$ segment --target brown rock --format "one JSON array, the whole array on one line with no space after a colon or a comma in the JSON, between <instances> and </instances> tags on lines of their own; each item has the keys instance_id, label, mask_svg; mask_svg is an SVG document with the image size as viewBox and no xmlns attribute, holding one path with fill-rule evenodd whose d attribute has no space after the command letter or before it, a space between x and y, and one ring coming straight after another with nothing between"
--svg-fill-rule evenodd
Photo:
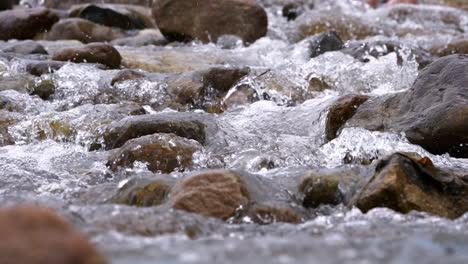
<instances>
[{"instance_id":1,"label":"brown rock","mask_svg":"<svg viewBox=\"0 0 468 264\"><path fill-rule=\"evenodd\" d=\"M453 54L468 54L468 39L457 39L459 40L455 40L443 45L437 45L433 47L430 49L430 53L440 57L447 56Z\"/></svg>"},{"instance_id":2,"label":"brown rock","mask_svg":"<svg viewBox=\"0 0 468 264\"><path fill-rule=\"evenodd\" d=\"M330 108L327 116L326 125L326 136L328 140L333 140L337 135L338 130L356 113L358 107L370 98L369 96L361 95L345 95L337 100Z\"/></svg>"},{"instance_id":3,"label":"brown rock","mask_svg":"<svg viewBox=\"0 0 468 264\"><path fill-rule=\"evenodd\" d=\"M71 18L62 20L54 25L44 38L47 40L78 40L83 43L100 42L109 42L115 39L120 38L125 36L122 32L105 26L99 25L87 20L78 18Z\"/></svg>"},{"instance_id":4,"label":"brown rock","mask_svg":"<svg viewBox=\"0 0 468 264\"><path fill-rule=\"evenodd\" d=\"M189 212L201 214L207 216L216 217L225 220L235 215L236 211L240 206L249 201L250 195L246 185L240 177L230 172L220 171L218 172L209 172L203 173L184 179L177 183L171 191L166 204L176 209L184 210Z\"/></svg>"},{"instance_id":5,"label":"brown rock","mask_svg":"<svg viewBox=\"0 0 468 264\"><path fill-rule=\"evenodd\" d=\"M175 119L167 119L152 115L144 115L140 116L126 118L105 127L102 134L104 144L106 149L111 149L120 147L126 142L131 139L153 134L158 133L172 133L180 137L197 140L201 144L205 144L205 127L201 122L194 120L194 121Z\"/></svg>"},{"instance_id":6,"label":"brown rock","mask_svg":"<svg viewBox=\"0 0 468 264\"><path fill-rule=\"evenodd\" d=\"M162 204L165 200L171 188L171 186L167 184L158 182L152 182L134 185L132 182L129 182L121 188L116 196L113 200L118 203L130 205L135 206L140 206L144 207L151 206L156 206Z\"/></svg>"},{"instance_id":7,"label":"brown rock","mask_svg":"<svg viewBox=\"0 0 468 264\"><path fill-rule=\"evenodd\" d=\"M72 48L66 48L56 53L52 58L53 60L60 61L69 61L77 63L99 63L106 66L110 68L119 68L122 59L119 52L113 47L109 45L101 43L92 43L84 46Z\"/></svg>"},{"instance_id":8,"label":"brown rock","mask_svg":"<svg viewBox=\"0 0 468 264\"><path fill-rule=\"evenodd\" d=\"M12 145L15 144L13 137L9 134L7 126L0 125L0 146Z\"/></svg>"},{"instance_id":9,"label":"brown rock","mask_svg":"<svg viewBox=\"0 0 468 264\"><path fill-rule=\"evenodd\" d=\"M178 0L157 0L153 5L153 14L156 20L158 27L167 39L175 41L186 41L196 39L206 42L216 42L221 35L237 35L246 43L253 43L258 39L266 35L268 23L266 13L264 9L252 1L238 0L200 0L196 1Z\"/></svg>"},{"instance_id":10,"label":"brown rock","mask_svg":"<svg viewBox=\"0 0 468 264\"><path fill-rule=\"evenodd\" d=\"M110 157L107 164L114 172L120 167L133 167L134 161L147 162L148 170L155 172L169 173L175 171L175 170L182 171L191 167L192 165L192 154L202 149L201 145L195 141L179 137L173 134L154 134L134 139L128 141Z\"/></svg>"},{"instance_id":11,"label":"brown rock","mask_svg":"<svg viewBox=\"0 0 468 264\"><path fill-rule=\"evenodd\" d=\"M300 194L304 196L303 200L302 205L307 208L315 208L321 205L327 204L332 205L337 205L343 201L343 195L339 188L340 181L336 177L328 176L323 177L323 176L313 174L305 177L301 182L298 189Z\"/></svg>"},{"instance_id":12,"label":"brown rock","mask_svg":"<svg viewBox=\"0 0 468 264\"><path fill-rule=\"evenodd\" d=\"M36 8L32 9L17 9L0 12L0 40L19 39L32 39L37 34L50 29L54 23L56 23L59 19L58 15L50 10L42 8Z\"/></svg>"},{"instance_id":13,"label":"brown rock","mask_svg":"<svg viewBox=\"0 0 468 264\"><path fill-rule=\"evenodd\" d=\"M401 154L395 154L383 160L377 165L375 174L361 191L354 198L350 205L356 206L365 212L377 207L387 207L399 212L407 213L413 210L422 211L450 218L456 218L468 211L468 184L455 174L425 165L425 161L417 162Z\"/></svg>"},{"instance_id":14,"label":"brown rock","mask_svg":"<svg viewBox=\"0 0 468 264\"><path fill-rule=\"evenodd\" d=\"M47 209L30 206L19 206L17 207L7 208L0 210L0 235L2 239L0 243L1 264L15 264L19 263L36 264L62 264L66 263L87 264L103 264L107 262L104 259L84 236L78 232L71 226L53 212Z\"/></svg>"},{"instance_id":15,"label":"brown rock","mask_svg":"<svg viewBox=\"0 0 468 264\"><path fill-rule=\"evenodd\" d=\"M63 9L66 10L68 9L74 5L78 5L88 3L94 3L99 4L103 3L103 0L45 0L45 4L44 5L49 8ZM153 1L154 0L106 0L105 3L110 4L125 4L138 5L148 7L150 7Z\"/></svg>"},{"instance_id":16,"label":"brown rock","mask_svg":"<svg viewBox=\"0 0 468 264\"><path fill-rule=\"evenodd\" d=\"M135 80L143 78L144 76L143 74L133 70L127 69L125 70L123 70L116 74L116 75L111 81L111 85L114 85L115 83L122 82L128 80Z\"/></svg>"},{"instance_id":17,"label":"brown rock","mask_svg":"<svg viewBox=\"0 0 468 264\"><path fill-rule=\"evenodd\" d=\"M257 206L249 211L244 217L248 217L251 221L257 224L266 225L279 222L288 223L298 224L302 221L300 216L297 212L292 209L287 207L269 206L264 207L262 206Z\"/></svg>"}]
</instances>

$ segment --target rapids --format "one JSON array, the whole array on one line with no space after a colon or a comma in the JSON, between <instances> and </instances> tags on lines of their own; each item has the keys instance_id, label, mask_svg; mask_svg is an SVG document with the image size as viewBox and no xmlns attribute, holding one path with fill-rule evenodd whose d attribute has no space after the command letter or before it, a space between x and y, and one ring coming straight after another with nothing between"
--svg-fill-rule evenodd
<instances>
[{"instance_id":1,"label":"rapids","mask_svg":"<svg viewBox=\"0 0 468 264\"><path fill-rule=\"evenodd\" d=\"M366 161L371 161L399 151L412 152L428 157L439 167L468 171L468 160L432 154L406 140L405 135L383 132L372 132L358 128L347 128L334 140L327 142L324 131L328 107L343 94L359 93L373 96L400 92L410 88L418 73L418 64L409 52L416 47L428 48L434 43L446 43L457 37L468 38L468 13L461 10L448 7L425 5L414 7L420 12L400 24L388 16L389 8L370 9L357 0L304 1L316 5L311 11L304 3L305 14L289 22L281 14L281 6L272 1L264 1L269 19L268 35L249 46L233 41L227 50L222 44L173 43L163 46L116 46L128 65L136 65L143 70L155 72L148 79L121 82L111 87L110 82L118 70L104 70L88 64L68 64L53 73L35 77L26 73L24 59L18 58L9 61L0 57L0 98L7 102L8 118L20 121L8 129L16 144L0 147L0 200L2 204L12 204L22 201L32 201L57 209L90 237L92 242L115 264L184 263L368 263L465 263L468 258L468 213L454 221L416 211L405 215L381 207L366 214L343 206L323 206L305 211L306 219L299 225L280 223L264 226L251 223L246 219L239 224L161 207L140 208L115 204L109 201L122 186L131 179L158 177L177 178L210 168L225 168L272 179L273 186L253 186L269 189L273 198L292 205L296 203L295 191L300 178L308 171L349 171L352 184L340 187L347 193L354 194L356 186L368 179L375 165L360 165ZM234 107L221 114L208 114L196 109L186 114L216 122L217 129L208 138L209 142L196 156L193 170L161 175L149 172L143 164L114 173L105 166L111 151L88 151L101 126L124 118L133 104L142 105L148 115L171 115L174 111L158 104L167 96L163 81L165 74L206 68L212 66L249 67L252 72L236 85L249 84L261 95L269 95L254 103ZM370 56L363 62L339 51L326 53L312 59L308 58L306 44L298 39L298 28L308 17L320 13L356 16L369 25L377 25L382 33L365 40L394 40L403 46L403 60L400 64L395 52L376 58ZM24 92L24 86L51 80L57 85L53 100L44 100ZM51 54L59 48L76 45L74 41L39 41ZM323 91L307 90L311 77L324 78L332 87ZM414 34L385 34L406 31ZM288 89L277 90L278 83ZM453 17L448 23L443 16Z\"/></svg>"}]
</instances>

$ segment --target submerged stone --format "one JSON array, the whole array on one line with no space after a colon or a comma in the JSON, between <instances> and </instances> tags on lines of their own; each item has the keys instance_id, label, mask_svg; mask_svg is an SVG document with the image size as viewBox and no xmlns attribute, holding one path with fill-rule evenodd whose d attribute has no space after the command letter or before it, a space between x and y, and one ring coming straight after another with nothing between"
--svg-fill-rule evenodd
<instances>
[{"instance_id":1,"label":"submerged stone","mask_svg":"<svg viewBox=\"0 0 468 264\"><path fill-rule=\"evenodd\" d=\"M66 48L61 50L54 54L52 58L53 60L62 61L69 61L77 63L98 63L106 66L113 69L119 68L122 58L119 52L113 47L109 45L102 43L92 43L84 46L72 48Z\"/></svg>"}]
</instances>

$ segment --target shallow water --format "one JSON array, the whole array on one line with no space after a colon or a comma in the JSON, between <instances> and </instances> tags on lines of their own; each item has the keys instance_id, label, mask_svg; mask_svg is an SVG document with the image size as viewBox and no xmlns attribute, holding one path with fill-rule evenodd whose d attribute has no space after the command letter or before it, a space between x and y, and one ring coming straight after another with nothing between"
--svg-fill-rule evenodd
<instances>
[{"instance_id":1,"label":"shallow water","mask_svg":"<svg viewBox=\"0 0 468 264\"><path fill-rule=\"evenodd\" d=\"M24 91L25 81L16 83L16 90L0 88L0 97L9 99L10 107L2 115L19 121L9 129L17 145L0 147L0 199L3 204L32 201L57 209L90 236L91 240L116 264L143 263L301 263L465 263L468 258L468 213L454 221L418 212L403 215L384 208L375 209L364 215L356 208L322 206L317 209L303 210L304 222L298 225L280 223L264 226L250 223L248 218L241 225L161 207L141 208L113 204L110 200L129 179L164 177L176 179L209 168L224 168L248 173L259 181L253 185L265 200L277 201L298 207L295 192L300 178L310 171L341 171L350 175L350 183L340 187L350 196L371 176L375 164L361 165L365 161L371 161L399 151L414 152L430 158L436 166L468 172L468 160L430 154L419 146L410 144L402 134L369 131L357 128L345 128L339 137L329 142L325 138L325 119L329 107L341 94L358 93L374 96L404 91L410 88L418 73L418 63L410 56L404 56L400 65L395 52L363 62L340 52L330 52L312 59L307 58L307 45L297 41L299 24L315 14L326 11L353 16L380 27L383 33L366 40L394 40L404 45L403 54L409 54L413 47L429 48L433 43L445 43L453 39L468 36L468 13L447 7L421 5L414 8L421 13L399 23L388 17L389 9L369 10L358 1L316 1L315 8L291 23L282 18L279 5L267 5L270 26L268 36L247 47L239 43L227 50L216 44L186 43L173 43L166 46L117 47L129 63L153 73L143 81L127 81L111 87L110 82L117 70L103 70L91 65L68 64L56 72L39 77L27 76L32 83L51 79L58 86L53 100L45 101ZM149 172L143 163L114 174L105 165L111 151L87 151L102 126L125 118L139 104L148 114L169 116L175 112L158 104L167 97L163 80L166 75L176 72L203 69L211 66L251 67L251 73L237 85L250 84L260 94L267 94L269 99L231 108L223 114L208 114L198 109L187 114L213 123L214 128L204 149L196 154L193 170L163 176ZM24 61L20 59L8 61L0 57L0 79L17 80L26 76ZM308 80L313 77L325 79L332 88L322 91L308 91ZM43 45L51 52L59 46L77 45L73 42L54 43L43 41ZM445 13L455 18L448 23L442 18ZM288 89L274 90L276 81ZM414 33L398 37L399 32L410 30ZM270 185L261 185L261 179L269 179Z\"/></svg>"}]
</instances>

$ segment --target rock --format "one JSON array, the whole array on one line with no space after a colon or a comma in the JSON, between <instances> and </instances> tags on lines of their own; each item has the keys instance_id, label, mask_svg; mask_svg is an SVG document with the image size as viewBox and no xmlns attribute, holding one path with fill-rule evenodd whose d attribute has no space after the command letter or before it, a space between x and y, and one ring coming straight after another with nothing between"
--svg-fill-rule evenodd
<instances>
[{"instance_id":1,"label":"rock","mask_svg":"<svg viewBox=\"0 0 468 264\"><path fill-rule=\"evenodd\" d=\"M126 46L139 47L151 45L158 46L163 46L167 44L168 44L168 42L162 35L160 36L149 34L143 34L145 35L140 35L123 38L116 39L110 42L113 45Z\"/></svg>"},{"instance_id":2,"label":"rock","mask_svg":"<svg viewBox=\"0 0 468 264\"><path fill-rule=\"evenodd\" d=\"M304 12L302 5L299 5L295 3L289 3L284 6L282 10L282 16L287 18L288 21L294 20L300 15Z\"/></svg>"},{"instance_id":3,"label":"rock","mask_svg":"<svg viewBox=\"0 0 468 264\"><path fill-rule=\"evenodd\" d=\"M44 47L40 44L36 42L28 40L26 41L22 41L14 43L9 44L6 48L2 48L2 52L9 52L27 55L30 54L48 54Z\"/></svg>"},{"instance_id":4,"label":"rock","mask_svg":"<svg viewBox=\"0 0 468 264\"><path fill-rule=\"evenodd\" d=\"M197 120L167 119L154 115L143 115L141 116L129 117L108 125L102 129L103 131L101 135L103 139L103 143L106 150L120 147L126 142L131 139L158 133L171 133L184 138L197 140L201 144L205 144L205 128L204 124Z\"/></svg>"},{"instance_id":5,"label":"rock","mask_svg":"<svg viewBox=\"0 0 468 264\"><path fill-rule=\"evenodd\" d=\"M433 46L430 50L430 53L440 57L447 56L453 54L468 54L468 39L459 39L450 42L446 44Z\"/></svg>"},{"instance_id":6,"label":"rock","mask_svg":"<svg viewBox=\"0 0 468 264\"><path fill-rule=\"evenodd\" d=\"M468 60L468 55L450 55L437 60L422 70L411 89L401 93L373 98L361 105L354 116L346 123L345 127L362 127L369 130L403 132L410 142L421 146L433 154L440 154L449 153L452 157L464 158L468 157L468 107Z\"/></svg>"},{"instance_id":7,"label":"rock","mask_svg":"<svg viewBox=\"0 0 468 264\"><path fill-rule=\"evenodd\" d=\"M60 61L69 61L77 63L98 63L106 66L112 69L119 68L122 59L120 53L113 47L109 45L101 43L92 43L80 47L70 48L66 48L56 53L52 58L53 60Z\"/></svg>"},{"instance_id":8,"label":"rock","mask_svg":"<svg viewBox=\"0 0 468 264\"><path fill-rule=\"evenodd\" d=\"M126 37L123 33L117 30L105 26L99 25L87 20L78 18L71 18L62 20L54 25L44 38L47 40L78 40L83 43L100 42L108 42L118 38Z\"/></svg>"},{"instance_id":9,"label":"rock","mask_svg":"<svg viewBox=\"0 0 468 264\"><path fill-rule=\"evenodd\" d=\"M53 95L55 93L56 87L53 81L51 80L41 80L33 85L32 84L32 89L31 94L34 95L38 95L41 99L46 100L48 100L52 94Z\"/></svg>"},{"instance_id":10,"label":"rock","mask_svg":"<svg viewBox=\"0 0 468 264\"><path fill-rule=\"evenodd\" d=\"M311 36L327 31L334 30L338 36L340 36L342 40L349 40L364 39L368 37L380 34L378 28L363 21L356 17L342 14L338 16L330 11L315 12L310 12L306 13L294 22L297 23L299 31L296 41L299 41Z\"/></svg>"},{"instance_id":11,"label":"rock","mask_svg":"<svg viewBox=\"0 0 468 264\"><path fill-rule=\"evenodd\" d=\"M166 38L171 41L189 41L194 39L198 39L205 43L210 42L216 42L221 35L231 34L239 36L247 44L255 42L258 39L266 35L268 23L266 13L264 9L252 1L236 0L201 0L197 1L175 0L159 0L154 2L153 7L153 14L156 20L158 27Z\"/></svg>"},{"instance_id":12,"label":"rock","mask_svg":"<svg viewBox=\"0 0 468 264\"><path fill-rule=\"evenodd\" d=\"M182 171L191 168L193 162L192 159L192 155L197 151L201 150L202 146L198 142L177 136L173 134L153 134L129 140L109 158L107 165L111 170L116 171L120 167L133 167L134 161L146 162L148 170L155 172L170 173L174 171Z\"/></svg>"},{"instance_id":13,"label":"rock","mask_svg":"<svg viewBox=\"0 0 468 264\"><path fill-rule=\"evenodd\" d=\"M311 76L309 80L309 84L308 89L307 91L312 92L321 92L328 89L332 89L333 86L328 83L332 81L327 80L327 78L322 76L321 77L315 76Z\"/></svg>"},{"instance_id":14,"label":"rock","mask_svg":"<svg viewBox=\"0 0 468 264\"><path fill-rule=\"evenodd\" d=\"M467 2L464 0L420 0L421 2L421 4L434 5L438 5L451 7L461 9L465 11L468 11L468 2Z\"/></svg>"},{"instance_id":15,"label":"rock","mask_svg":"<svg viewBox=\"0 0 468 264\"><path fill-rule=\"evenodd\" d=\"M357 42L351 43L345 48L340 51L344 53L352 56L362 62L369 62L369 56L376 58L387 55L393 52L395 52L397 56L397 64L401 66L403 64L403 60L415 59L419 65L419 69L423 68L430 64L433 60L433 59L430 53L420 48L415 48L405 47L400 43L396 41L372 41L368 42Z\"/></svg>"},{"instance_id":16,"label":"rock","mask_svg":"<svg viewBox=\"0 0 468 264\"><path fill-rule=\"evenodd\" d=\"M356 112L358 107L365 102L371 97L363 95L350 95L346 95L340 98L334 102L329 111L327 116L326 125L325 131L327 140L332 140L336 137L339 130Z\"/></svg>"},{"instance_id":17,"label":"rock","mask_svg":"<svg viewBox=\"0 0 468 264\"><path fill-rule=\"evenodd\" d=\"M59 16L51 10L42 8L34 8L32 9L19 9L4 11L0 12L0 40L19 39L32 39L39 33L49 30L52 26L55 23L59 20Z\"/></svg>"},{"instance_id":18,"label":"rock","mask_svg":"<svg viewBox=\"0 0 468 264\"><path fill-rule=\"evenodd\" d=\"M148 182L148 181L139 182L132 179L125 184L122 188L120 188L116 196L112 200L120 204L124 204L128 205L144 207L161 205L166 199L169 192L171 188L171 185L165 183L152 181Z\"/></svg>"},{"instance_id":19,"label":"rock","mask_svg":"<svg viewBox=\"0 0 468 264\"><path fill-rule=\"evenodd\" d=\"M412 159L401 154L394 154L380 161L376 168L375 174L368 183L355 197L350 205L356 206L365 212L377 207L387 207L402 213L407 213L414 210L427 212L433 214L449 218L456 218L468 211L468 187L467 182L465 182L455 174L422 164L423 162L416 162Z\"/></svg>"},{"instance_id":20,"label":"rock","mask_svg":"<svg viewBox=\"0 0 468 264\"><path fill-rule=\"evenodd\" d=\"M51 73L52 73L58 70L63 66L67 63L66 62L52 61L28 61L26 65L26 71L35 76L40 76L44 74Z\"/></svg>"},{"instance_id":21,"label":"rock","mask_svg":"<svg viewBox=\"0 0 468 264\"><path fill-rule=\"evenodd\" d=\"M318 56L329 51L335 51L340 50L344 48L344 44L340 37L339 37L335 31L331 30L329 31L323 32L311 37L308 40L309 43L310 57L313 58Z\"/></svg>"},{"instance_id":22,"label":"rock","mask_svg":"<svg viewBox=\"0 0 468 264\"><path fill-rule=\"evenodd\" d=\"M135 80L143 78L144 76L143 74L133 70L125 69L127 70L123 70L118 73L114 77L111 81L111 85L113 85L116 83L125 81L130 80Z\"/></svg>"},{"instance_id":23,"label":"rock","mask_svg":"<svg viewBox=\"0 0 468 264\"><path fill-rule=\"evenodd\" d=\"M141 14L124 6L110 5L100 5L90 4L88 5L84 5L70 11L70 17L77 17L91 21L98 24L110 27L116 27L125 30L143 29L153 26L151 22L150 18L146 18Z\"/></svg>"},{"instance_id":24,"label":"rock","mask_svg":"<svg viewBox=\"0 0 468 264\"><path fill-rule=\"evenodd\" d=\"M176 209L182 210L207 216L215 217L225 220L235 215L237 209L242 205L246 203L250 200L250 195L246 185L240 177L230 172L224 171L213 171L199 174L184 179L178 182L173 188L169 194L168 200L166 204Z\"/></svg>"},{"instance_id":25,"label":"rock","mask_svg":"<svg viewBox=\"0 0 468 264\"><path fill-rule=\"evenodd\" d=\"M15 206L17 207L4 208L0 210L0 235L3 239L0 243L0 254L2 257L2 263L7 264L21 263L36 264L44 263L53 264L75 263L86 264L104 264L106 261L86 238L60 217L50 210L33 206Z\"/></svg>"},{"instance_id":26,"label":"rock","mask_svg":"<svg viewBox=\"0 0 468 264\"><path fill-rule=\"evenodd\" d=\"M236 83L250 72L249 68L227 68L216 67L199 71L183 73L168 77L166 90L176 102L183 105L188 104L192 105L197 108L203 108L203 106L206 102L214 99L223 97L229 90Z\"/></svg>"},{"instance_id":27,"label":"rock","mask_svg":"<svg viewBox=\"0 0 468 264\"><path fill-rule=\"evenodd\" d=\"M103 0L45 0L44 5L49 8L51 8L62 9L67 10L74 5L78 5L86 3L92 3L99 4L103 3ZM153 1L154 0L106 0L105 3L110 4L117 4L136 5L148 7L150 7Z\"/></svg>"},{"instance_id":28,"label":"rock","mask_svg":"<svg viewBox=\"0 0 468 264\"><path fill-rule=\"evenodd\" d=\"M230 93L223 99L223 103L226 109L237 105L242 105L249 104L255 102L259 100L259 98L258 94L255 89L248 85L241 85L235 88L237 89L231 93Z\"/></svg>"},{"instance_id":29,"label":"rock","mask_svg":"<svg viewBox=\"0 0 468 264\"><path fill-rule=\"evenodd\" d=\"M336 205L343 202L343 194L339 188L340 181L336 177L328 176L323 177L319 175L313 174L309 174L302 180L298 188L300 194L304 197L303 200L302 205L307 208L315 208L321 205L327 204L332 205Z\"/></svg>"},{"instance_id":30,"label":"rock","mask_svg":"<svg viewBox=\"0 0 468 264\"><path fill-rule=\"evenodd\" d=\"M256 206L249 210L246 215L243 216L241 220L244 222L251 222L262 225L266 225L275 223L280 222L287 223L298 224L302 222L301 217L296 211L292 209L287 207L271 206Z\"/></svg>"}]
</instances>

